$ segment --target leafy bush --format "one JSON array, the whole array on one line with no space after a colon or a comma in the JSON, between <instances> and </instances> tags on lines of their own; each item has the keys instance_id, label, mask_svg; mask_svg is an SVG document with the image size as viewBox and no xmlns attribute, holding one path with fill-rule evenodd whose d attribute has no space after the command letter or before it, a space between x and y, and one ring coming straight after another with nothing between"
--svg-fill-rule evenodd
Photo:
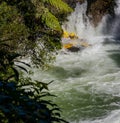
<instances>
[{"instance_id":1,"label":"leafy bush","mask_svg":"<svg viewBox=\"0 0 120 123\"><path fill-rule=\"evenodd\" d=\"M53 61L55 54L56 50L60 49L61 47L61 43L60 43L62 31L61 24L61 15L63 15L71 12L72 10L68 5L61 0L21 0L23 1L17 0L1 0L0 3L0 42L3 41L7 41L7 43L10 47L10 50L13 51L18 52L24 56L28 56L34 64L38 67L45 66L45 67L50 63L48 62ZM54 10L54 11L51 10L55 9Z\"/></svg>"},{"instance_id":2,"label":"leafy bush","mask_svg":"<svg viewBox=\"0 0 120 123\"><path fill-rule=\"evenodd\" d=\"M19 62L25 65L30 66L23 62L20 61L16 58L25 57L30 57L32 62L37 66L45 66L47 61L48 62L54 59L55 50L60 48L60 41L62 30L59 20L60 20L59 16L56 17L58 11L58 15L67 14L73 10L66 4L60 0L54 1L56 0L21 0L23 1L15 0L0 0L0 123L42 123L63 122L67 122L62 119L60 114L60 110L56 104L52 103L52 101L44 99L48 96L53 96L48 91L48 84L36 81L33 82L29 79L23 79L25 78L20 79L20 69L21 69L27 72L27 69L20 65L14 63ZM55 16L53 11L51 11L52 7L57 10Z\"/></svg>"},{"instance_id":3,"label":"leafy bush","mask_svg":"<svg viewBox=\"0 0 120 123\"><path fill-rule=\"evenodd\" d=\"M27 72L27 69L22 66L21 66L17 64L16 66L15 61L20 62L25 65L29 66L29 65L23 62L17 60L17 59L20 55L16 53L15 53L5 49L10 47L2 43L0 43L0 47L1 45L2 47L0 50L0 123L43 123L62 122L67 122L62 119L60 114L60 110L56 104L55 104L50 100L44 99L48 96L53 96L55 95L51 95L48 91L48 84L52 83L45 83L37 81L32 82L30 78L25 79L25 78L22 77L20 80L20 75L18 69L16 68L19 68Z\"/></svg>"},{"instance_id":4,"label":"leafy bush","mask_svg":"<svg viewBox=\"0 0 120 123\"><path fill-rule=\"evenodd\" d=\"M26 86L26 85L19 86L15 83L17 82L6 82L0 81L0 119L1 123L9 122L10 123L43 123L62 122L67 122L62 119L61 118L60 114L60 110L56 104L54 104L50 101L49 100L47 101L41 98L43 97L50 96L54 96L47 92L43 92L41 91L47 87L47 84L42 83L38 83L36 84L41 86L40 88L34 84L36 83L31 83L28 85L27 86L30 86L29 91L26 91Z\"/></svg>"}]
</instances>

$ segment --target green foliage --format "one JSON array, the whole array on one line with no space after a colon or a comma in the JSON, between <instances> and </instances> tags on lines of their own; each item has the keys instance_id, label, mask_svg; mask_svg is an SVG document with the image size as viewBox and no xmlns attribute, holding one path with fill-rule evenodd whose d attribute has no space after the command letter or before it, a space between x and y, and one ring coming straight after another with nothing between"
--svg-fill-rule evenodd
<instances>
[{"instance_id":1,"label":"green foliage","mask_svg":"<svg viewBox=\"0 0 120 123\"><path fill-rule=\"evenodd\" d=\"M72 12L72 9L67 5L69 4L67 4L61 0L42 0L45 2L49 3L53 6L57 8L59 11L66 12ZM58 3L59 3L59 4L58 5Z\"/></svg>"},{"instance_id":2,"label":"green foliage","mask_svg":"<svg viewBox=\"0 0 120 123\"><path fill-rule=\"evenodd\" d=\"M0 81L0 119L1 123L9 122L12 123L34 123L43 123L62 122L67 122L62 119L61 120L60 110L57 105L52 103L51 101L42 99L43 97L50 96L54 96L47 92L44 92L43 89L48 89L47 86L47 84L38 82L36 83L30 83L25 85L19 86L14 82L10 82L8 83L1 81ZM26 89L28 85L29 89L29 90ZM36 93L38 94L35 94Z\"/></svg>"},{"instance_id":3,"label":"green foliage","mask_svg":"<svg viewBox=\"0 0 120 123\"><path fill-rule=\"evenodd\" d=\"M47 10L49 9L45 9L44 12L44 14L42 14L41 19L42 19L42 23L44 23L50 28L54 30L56 30L61 31L61 27L58 20L52 13Z\"/></svg>"},{"instance_id":4,"label":"green foliage","mask_svg":"<svg viewBox=\"0 0 120 123\"><path fill-rule=\"evenodd\" d=\"M33 81L30 79L20 78L22 71L29 72L22 64L27 65L25 66L31 67L26 63L19 61L20 58L25 57L30 57L36 66L46 66L46 62L49 62L54 59L54 55L56 50L60 48L60 39L62 31L61 26L59 21L59 17L55 16L50 9L49 6L53 6L60 10L62 14L72 11L69 7L60 0L61 5L57 5L54 1L24 0L21 1L17 0L1 0L0 3L0 61L0 122L3 123L43 123L62 122L66 122L61 118L60 111L59 107L50 100L44 99L48 96L53 96L48 91L48 84L50 83L45 83L37 81ZM46 5L47 2L47 7Z\"/></svg>"},{"instance_id":5,"label":"green foliage","mask_svg":"<svg viewBox=\"0 0 120 123\"><path fill-rule=\"evenodd\" d=\"M21 22L22 20L21 21L21 16L19 12L17 11L16 7L14 7L7 5L7 3L6 2L2 2L0 5L0 41L4 41L5 43L10 45L11 49L17 49L19 45L19 44L23 44L21 43L26 40L28 36L28 30L25 25Z\"/></svg>"},{"instance_id":6,"label":"green foliage","mask_svg":"<svg viewBox=\"0 0 120 123\"><path fill-rule=\"evenodd\" d=\"M34 51L33 49L32 58L33 62L37 65L38 65L38 68L40 64L43 69L44 69L48 68L51 62L55 60L55 55L54 50L56 49L60 49L59 46L60 48L59 41L61 39L57 38L54 38L54 41L53 38L54 37L49 36L45 36L43 37L38 39L38 45L35 47L37 47ZM45 64L45 62L43 61L47 60L49 64ZM50 52L53 51L52 53ZM39 43L40 42L42 43Z\"/></svg>"},{"instance_id":7,"label":"green foliage","mask_svg":"<svg viewBox=\"0 0 120 123\"><path fill-rule=\"evenodd\" d=\"M5 50L2 46L2 49L0 49L0 122L3 123L44 123L63 122L67 122L61 118L60 111L59 107L50 100L45 99L43 98L49 96L53 96L55 95L51 95L48 91L48 85L52 82L48 83L45 83L37 81L33 81L29 78L24 78L18 79L20 78L20 74L17 68L19 68L24 71L27 72L27 69L22 66L23 65L15 64L15 62L18 62L27 66L30 67L29 65L23 62L19 61L17 61L17 59L20 55L16 53ZM1 42L0 45L3 45Z\"/></svg>"},{"instance_id":8,"label":"green foliage","mask_svg":"<svg viewBox=\"0 0 120 123\"><path fill-rule=\"evenodd\" d=\"M56 52L57 49L60 48L60 40L62 32L61 24L60 19L62 14L68 13L71 12L71 8L65 3L61 0L40 0L42 1L36 0L28 0L30 1L22 0L23 1L16 0L10 1L12 0L1 0L0 9L0 42L3 41L10 46L10 50L15 51L16 51L24 56L26 56L30 57L37 52L37 54L39 54L40 59L44 59L44 62L41 62L42 60L39 61L36 57L37 55L34 55L34 57L32 57L32 61L34 61L35 65L37 62L37 66L43 65L43 66L50 62L50 58L52 62L55 55L53 52ZM38 49L38 44L43 45L44 45L44 51L45 53L41 53L39 52L43 50L43 48L39 47ZM56 10L55 14L52 10ZM59 2L61 4L56 4ZM35 59L37 60L35 63ZM47 51L49 51L49 52L45 52Z\"/></svg>"}]
</instances>

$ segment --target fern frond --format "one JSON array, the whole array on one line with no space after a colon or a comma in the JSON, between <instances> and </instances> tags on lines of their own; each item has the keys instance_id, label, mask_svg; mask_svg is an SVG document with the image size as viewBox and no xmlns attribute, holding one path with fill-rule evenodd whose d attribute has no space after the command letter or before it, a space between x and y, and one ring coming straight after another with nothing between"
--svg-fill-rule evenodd
<instances>
[{"instance_id":1,"label":"fern frond","mask_svg":"<svg viewBox=\"0 0 120 123\"><path fill-rule=\"evenodd\" d=\"M42 15L42 20L46 22L44 23L49 27L56 30L60 30L60 28L61 30L60 25L57 18L52 14L48 11L47 13L46 11L44 15Z\"/></svg>"},{"instance_id":2,"label":"fern frond","mask_svg":"<svg viewBox=\"0 0 120 123\"><path fill-rule=\"evenodd\" d=\"M47 26L49 28L53 30L60 31L62 31L59 21L54 15L54 14L51 13L48 8L46 8L42 2L38 2L37 0L34 0L34 5L35 5L37 9L36 10L36 18L40 18L41 22Z\"/></svg>"},{"instance_id":3,"label":"fern frond","mask_svg":"<svg viewBox=\"0 0 120 123\"><path fill-rule=\"evenodd\" d=\"M67 4L61 0L44 0L44 2L46 2L57 8L58 10L68 13L68 12L72 12L73 11L71 7L67 6L69 5Z\"/></svg>"},{"instance_id":4,"label":"fern frond","mask_svg":"<svg viewBox=\"0 0 120 123\"><path fill-rule=\"evenodd\" d=\"M50 28L57 31L61 31L62 30L58 20L54 15L50 12L49 11L46 7L44 10L44 14L42 14L42 22L44 23Z\"/></svg>"}]
</instances>

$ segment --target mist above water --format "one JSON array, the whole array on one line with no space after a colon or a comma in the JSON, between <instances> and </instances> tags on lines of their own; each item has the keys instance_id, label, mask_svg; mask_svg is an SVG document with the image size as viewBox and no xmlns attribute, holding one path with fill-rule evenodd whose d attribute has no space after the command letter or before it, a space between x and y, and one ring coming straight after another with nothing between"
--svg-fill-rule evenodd
<instances>
[{"instance_id":1,"label":"mist above water","mask_svg":"<svg viewBox=\"0 0 120 123\"><path fill-rule=\"evenodd\" d=\"M103 23L100 23L98 27L95 28L89 21L89 19L86 15L87 2L86 4L86 2L82 4L77 3L76 6L75 11L68 17L68 21L63 24L63 30L65 30L69 32L74 32L79 38L83 38L88 39L101 36L101 32L103 27Z\"/></svg>"},{"instance_id":2,"label":"mist above water","mask_svg":"<svg viewBox=\"0 0 120 123\"><path fill-rule=\"evenodd\" d=\"M105 29L104 27L103 29L103 32L107 35L111 35L115 40L119 41L120 40L120 36L119 31L120 33L120 0L116 0L116 5L114 11L115 11L115 15L112 16L108 15L105 16L105 20L106 20L104 24Z\"/></svg>"}]
</instances>

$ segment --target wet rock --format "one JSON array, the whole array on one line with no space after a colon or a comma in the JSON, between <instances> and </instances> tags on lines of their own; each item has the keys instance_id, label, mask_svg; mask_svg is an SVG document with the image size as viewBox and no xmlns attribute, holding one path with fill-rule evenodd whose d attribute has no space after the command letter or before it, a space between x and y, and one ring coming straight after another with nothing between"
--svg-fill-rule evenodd
<instances>
[{"instance_id":1,"label":"wet rock","mask_svg":"<svg viewBox=\"0 0 120 123\"><path fill-rule=\"evenodd\" d=\"M79 2L81 4L85 2L85 0L62 0L71 6L73 8L75 8L77 2Z\"/></svg>"},{"instance_id":2,"label":"wet rock","mask_svg":"<svg viewBox=\"0 0 120 123\"><path fill-rule=\"evenodd\" d=\"M77 52L82 50L84 48L80 47L76 47L74 46L66 49L71 52Z\"/></svg>"},{"instance_id":3,"label":"wet rock","mask_svg":"<svg viewBox=\"0 0 120 123\"><path fill-rule=\"evenodd\" d=\"M92 25L97 26L99 22L100 22L104 15L108 14L113 15L114 15L114 8L116 4L115 5L115 0L63 0L64 1L69 4L72 8L75 8L77 2L79 2L81 4L85 2L86 1L87 1L86 15L89 17L91 24L94 24Z\"/></svg>"},{"instance_id":4,"label":"wet rock","mask_svg":"<svg viewBox=\"0 0 120 123\"><path fill-rule=\"evenodd\" d=\"M97 26L98 24L101 20L103 16L107 14L114 15L115 0L87 0L88 6L87 4L87 9L86 13L88 16L91 22L94 26Z\"/></svg>"}]
</instances>

